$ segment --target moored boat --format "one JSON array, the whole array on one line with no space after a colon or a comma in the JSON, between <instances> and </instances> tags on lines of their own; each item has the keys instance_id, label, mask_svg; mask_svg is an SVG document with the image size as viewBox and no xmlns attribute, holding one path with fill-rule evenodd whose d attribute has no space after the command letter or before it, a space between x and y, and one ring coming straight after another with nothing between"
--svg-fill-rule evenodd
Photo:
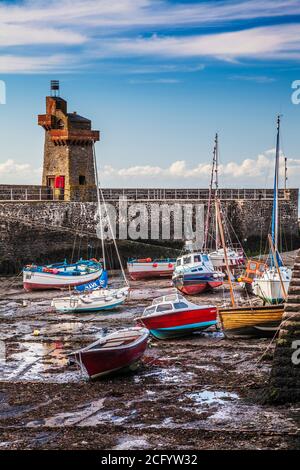
<instances>
[{"instance_id":1,"label":"moored boat","mask_svg":"<svg viewBox=\"0 0 300 470\"><path fill-rule=\"evenodd\" d=\"M129 259L127 263L127 267L129 275L132 280L139 280L152 278L169 277L171 278L173 273L176 261L175 259L153 259L149 258L141 259L137 259Z\"/></svg>"},{"instance_id":2,"label":"moored boat","mask_svg":"<svg viewBox=\"0 0 300 470\"><path fill-rule=\"evenodd\" d=\"M70 360L76 362L87 374L89 378L93 379L122 371L134 369L144 353L147 347L149 332L146 328L133 327L126 329L120 330L101 338L88 346L79 350L72 352L69 356Z\"/></svg>"},{"instance_id":3,"label":"moored boat","mask_svg":"<svg viewBox=\"0 0 300 470\"><path fill-rule=\"evenodd\" d=\"M284 266L279 250L279 246L278 242L279 238L279 203L278 199L279 181L280 138L280 116L277 117L277 133L276 146L275 167L274 186L273 199L272 218L271 233L268 238L269 238L270 251L268 258L269 265L264 272L262 276L255 277L252 284L253 292L265 302L272 304L281 303L285 301L292 275L292 272L290 268Z\"/></svg>"},{"instance_id":4,"label":"moored boat","mask_svg":"<svg viewBox=\"0 0 300 470\"><path fill-rule=\"evenodd\" d=\"M217 308L211 305L197 305L192 303L187 300L180 294L171 294L153 300L152 305L144 310L143 315L136 319L139 325L143 325L149 330L152 335L158 339L165 339L189 335L196 331L203 330L217 324Z\"/></svg>"},{"instance_id":5,"label":"moored boat","mask_svg":"<svg viewBox=\"0 0 300 470\"><path fill-rule=\"evenodd\" d=\"M210 288L215 288L222 285L224 276L220 271L215 271L207 254L198 252L193 252L178 258L176 262L176 266L172 278L174 286L180 291L189 295L196 295Z\"/></svg>"},{"instance_id":6,"label":"moored boat","mask_svg":"<svg viewBox=\"0 0 300 470\"><path fill-rule=\"evenodd\" d=\"M283 305L270 305L268 306L248 306L242 307L220 308L218 310L219 319L223 329L226 332L242 334L259 334L264 336L271 331L274 332L279 326L281 322L284 308Z\"/></svg>"},{"instance_id":7,"label":"moored boat","mask_svg":"<svg viewBox=\"0 0 300 470\"><path fill-rule=\"evenodd\" d=\"M54 289L60 289L70 287L78 286L85 283L93 281L100 277L103 272L102 264L96 260L79 260L77 263L69 264L65 261L61 263L52 264L44 266L28 265L23 269L23 285L25 290L29 291L33 290Z\"/></svg>"},{"instance_id":8,"label":"moored boat","mask_svg":"<svg viewBox=\"0 0 300 470\"><path fill-rule=\"evenodd\" d=\"M111 310L116 308L125 302L129 292L129 287L117 289L96 289L83 294L73 293L66 297L59 297L52 300L51 306L55 308L55 310L61 313L81 313L104 310Z\"/></svg>"}]
</instances>

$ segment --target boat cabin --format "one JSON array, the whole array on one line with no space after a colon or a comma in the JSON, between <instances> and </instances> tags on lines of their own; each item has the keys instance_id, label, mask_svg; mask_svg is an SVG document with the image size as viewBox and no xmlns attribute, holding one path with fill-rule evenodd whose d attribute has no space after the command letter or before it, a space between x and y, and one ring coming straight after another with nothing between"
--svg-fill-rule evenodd
<instances>
[{"instance_id":1,"label":"boat cabin","mask_svg":"<svg viewBox=\"0 0 300 470\"><path fill-rule=\"evenodd\" d=\"M241 276L240 281L246 283L250 284L253 282L254 278L261 277L265 271L267 267L266 263L265 262L253 260L249 260L246 266L246 268L245 273Z\"/></svg>"},{"instance_id":2,"label":"boat cabin","mask_svg":"<svg viewBox=\"0 0 300 470\"><path fill-rule=\"evenodd\" d=\"M173 294L164 296L154 299L151 306L147 307L143 312L143 316L151 315L155 313L159 314L165 312L186 309L190 307L189 303L182 295L178 294Z\"/></svg>"},{"instance_id":3,"label":"boat cabin","mask_svg":"<svg viewBox=\"0 0 300 470\"><path fill-rule=\"evenodd\" d=\"M189 264L200 263L208 263L210 262L209 257L207 254L199 253L191 253L186 255L185 255L177 259L176 264L177 267L182 266Z\"/></svg>"}]
</instances>

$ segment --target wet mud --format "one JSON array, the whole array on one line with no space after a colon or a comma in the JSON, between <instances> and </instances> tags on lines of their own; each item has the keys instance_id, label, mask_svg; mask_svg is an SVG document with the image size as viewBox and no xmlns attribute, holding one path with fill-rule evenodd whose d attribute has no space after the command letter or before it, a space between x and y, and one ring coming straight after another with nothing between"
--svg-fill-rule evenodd
<instances>
[{"instance_id":1,"label":"wet mud","mask_svg":"<svg viewBox=\"0 0 300 470\"><path fill-rule=\"evenodd\" d=\"M50 306L52 297L65 295L65 292L53 291L24 293L20 278L2 278L0 291L1 354L0 363L0 449L272 449L294 449L300 447L299 407L295 405L274 407L263 404L260 399L267 384L272 362L274 343L270 344L270 339L247 337L225 337L223 333L215 329L186 338L163 341L152 339L141 364L135 373L89 382L75 365L69 365L67 354L109 332L136 324L134 319L153 298L174 291L170 280L132 282L129 302L115 311L86 314L56 314ZM228 288L221 288L189 299L196 303L224 305L229 302ZM241 304L247 302L247 296L239 289L237 301Z\"/></svg>"}]
</instances>

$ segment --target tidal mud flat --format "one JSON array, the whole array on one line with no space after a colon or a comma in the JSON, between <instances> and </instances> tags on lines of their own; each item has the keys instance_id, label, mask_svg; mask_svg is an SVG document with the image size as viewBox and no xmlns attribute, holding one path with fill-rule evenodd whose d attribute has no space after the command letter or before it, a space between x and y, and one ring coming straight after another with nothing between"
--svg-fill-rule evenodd
<instances>
[{"instance_id":1,"label":"tidal mud flat","mask_svg":"<svg viewBox=\"0 0 300 470\"><path fill-rule=\"evenodd\" d=\"M75 314L56 314L50 306L52 298L65 292L46 292L24 293L20 279L2 278L0 294L0 312L2 351L0 367L0 449L214 449L295 449L300 447L300 409L296 406L269 406L260 401L271 370L274 343L270 344L270 339L242 337L228 338L214 329L188 338L160 341L152 339L140 367L135 373L91 382L87 381L75 365L68 366L67 353L92 341L107 332L134 325L134 318L154 297L173 292L170 280L133 282L130 299L123 307L109 313ZM210 303L221 305L229 301L229 291L222 287L214 291L190 299L197 304ZM238 293L240 303L247 302L240 289Z\"/></svg>"}]
</instances>

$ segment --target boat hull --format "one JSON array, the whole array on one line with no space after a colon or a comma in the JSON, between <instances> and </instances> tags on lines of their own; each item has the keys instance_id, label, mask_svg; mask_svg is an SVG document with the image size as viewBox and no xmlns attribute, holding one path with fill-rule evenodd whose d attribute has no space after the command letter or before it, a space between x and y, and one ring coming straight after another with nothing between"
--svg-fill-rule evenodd
<instances>
[{"instance_id":1,"label":"boat hull","mask_svg":"<svg viewBox=\"0 0 300 470\"><path fill-rule=\"evenodd\" d=\"M144 263L136 262L134 263L128 263L127 267L129 275L132 280L138 280L158 278L164 277L165 278L171 278L174 270L174 263L170 263L150 262Z\"/></svg>"},{"instance_id":2,"label":"boat hull","mask_svg":"<svg viewBox=\"0 0 300 470\"><path fill-rule=\"evenodd\" d=\"M124 290L111 294L101 290L90 294L80 296L80 295L61 298L53 299L52 304L56 311L63 313L85 313L110 310L118 308L122 304L124 303L128 295L128 291Z\"/></svg>"},{"instance_id":3,"label":"boat hull","mask_svg":"<svg viewBox=\"0 0 300 470\"><path fill-rule=\"evenodd\" d=\"M79 351L69 356L76 362L81 365L83 365L90 379L95 379L101 377L126 371L134 368L141 358L147 347L149 333L144 329L144 333L136 344L128 345L129 347L101 349L95 350Z\"/></svg>"},{"instance_id":4,"label":"boat hull","mask_svg":"<svg viewBox=\"0 0 300 470\"><path fill-rule=\"evenodd\" d=\"M37 272L27 271L23 273L23 286L26 291L38 290L55 289L61 289L65 288L78 286L85 283L93 281L100 277L102 273L102 268L92 273L82 275L74 276L66 276L59 274L54 274L43 272Z\"/></svg>"},{"instance_id":5,"label":"boat hull","mask_svg":"<svg viewBox=\"0 0 300 470\"><path fill-rule=\"evenodd\" d=\"M253 290L254 294L261 298L265 302L270 304L274 304L283 303L285 299L280 280L256 279L253 284ZM283 284L286 292L288 292L289 285L290 281L283 280Z\"/></svg>"},{"instance_id":6,"label":"boat hull","mask_svg":"<svg viewBox=\"0 0 300 470\"><path fill-rule=\"evenodd\" d=\"M184 276L177 276L173 278L173 284L179 291L184 293L188 295L196 295L201 293L211 288L215 288L221 286L223 283L223 281L219 281L212 278L204 279L206 278L195 278Z\"/></svg>"},{"instance_id":7,"label":"boat hull","mask_svg":"<svg viewBox=\"0 0 300 470\"><path fill-rule=\"evenodd\" d=\"M263 335L263 330L269 327L275 327L280 325L282 318L284 308L283 305L269 305L271 306L251 307L228 308L221 309L223 308L217 309L222 327L225 332L244 334L248 334L257 333L259 330Z\"/></svg>"},{"instance_id":8,"label":"boat hull","mask_svg":"<svg viewBox=\"0 0 300 470\"><path fill-rule=\"evenodd\" d=\"M208 307L206 308L202 308L190 310L185 310L174 312L158 314L140 317L137 320L138 324L145 326L149 330L152 335L158 339L164 339L189 335L196 331L204 330L213 325L217 325L217 309L214 307Z\"/></svg>"}]
</instances>

